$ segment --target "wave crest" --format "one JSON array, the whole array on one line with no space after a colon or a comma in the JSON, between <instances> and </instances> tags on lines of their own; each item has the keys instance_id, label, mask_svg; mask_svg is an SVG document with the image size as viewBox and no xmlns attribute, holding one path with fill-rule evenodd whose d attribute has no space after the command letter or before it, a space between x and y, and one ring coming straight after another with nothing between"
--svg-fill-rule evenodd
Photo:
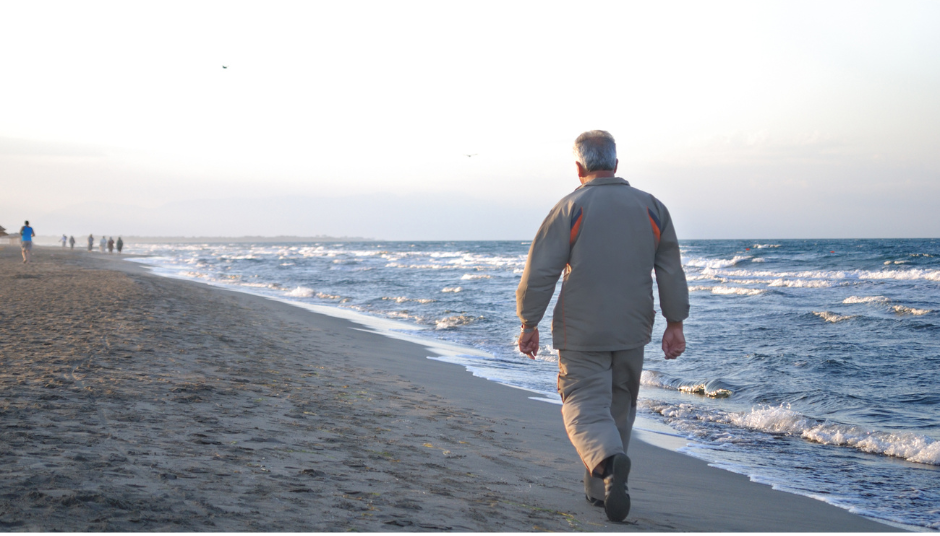
<instances>
[{"instance_id":1,"label":"wave crest","mask_svg":"<svg viewBox=\"0 0 940 536\"><path fill-rule=\"evenodd\" d=\"M816 310L811 313L821 318L827 322L834 323L840 322L854 318L857 315L840 315L836 313L828 311L817 312Z\"/></svg>"},{"instance_id":2,"label":"wave crest","mask_svg":"<svg viewBox=\"0 0 940 536\"><path fill-rule=\"evenodd\" d=\"M669 419L690 420L719 423L772 434L781 434L799 437L808 441L828 445L853 448L868 453L901 458L910 462L940 466L940 442L921 435L908 432L894 433L867 430L860 427L816 420L793 410L788 405L759 407L740 413L698 408L690 404L673 405L658 401L644 400L642 406Z\"/></svg>"}]
</instances>

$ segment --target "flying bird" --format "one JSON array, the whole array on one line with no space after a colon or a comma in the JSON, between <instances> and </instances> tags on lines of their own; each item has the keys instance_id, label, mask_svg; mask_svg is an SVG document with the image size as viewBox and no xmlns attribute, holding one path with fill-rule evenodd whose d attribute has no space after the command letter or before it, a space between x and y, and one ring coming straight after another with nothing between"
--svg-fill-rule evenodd
<instances>
[{"instance_id":1,"label":"flying bird","mask_svg":"<svg viewBox=\"0 0 940 536\"><path fill-rule=\"evenodd\" d=\"M222 67L223 69L227 69L227 66L223 65Z\"/></svg>"},{"instance_id":2,"label":"flying bird","mask_svg":"<svg viewBox=\"0 0 940 536\"><path fill-rule=\"evenodd\" d=\"M464 156L471 157L479 155L475 153L473 154L467 154Z\"/></svg>"}]
</instances>

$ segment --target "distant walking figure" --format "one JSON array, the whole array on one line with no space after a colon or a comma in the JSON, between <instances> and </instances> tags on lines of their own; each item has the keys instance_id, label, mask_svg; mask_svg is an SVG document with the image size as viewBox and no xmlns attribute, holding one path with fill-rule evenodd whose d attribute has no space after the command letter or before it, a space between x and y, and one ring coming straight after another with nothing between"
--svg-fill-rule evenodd
<instances>
[{"instance_id":1,"label":"distant walking figure","mask_svg":"<svg viewBox=\"0 0 940 536\"><path fill-rule=\"evenodd\" d=\"M109 253L113 253L115 243L113 239L113 237L112 237L108 239L107 244L107 248Z\"/></svg>"},{"instance_id":2,"label":"distant walking figure","mask_svg":"<svg viewBox=\"0 0 940 536\"><path fill-rule=\"evenodd\" d=\"M67 242L67 238L66 235L63 234L60 240L62 244L62 247L66 247Z\"/></svg>"},{"instance_id":3,"label":"distant walking figure","mask_svg":"<svg viewBox=\"0 0 940 536\"><path fill-rule=\"evenodd\" d=\"M21 246L23 258L23 262L27 263L31 261L31 251L33 243L32 239L35 235L33 228L29 224L28 219L20 230L21 240Z\"/></svg>"},{"instance_id":4,"label":"distant walking figure","mask_svg":"<svg viewBox=\"0 0 940 536\"><path fill-rule=\"evenodd\" d=\"M74 250L75 240L74 236L70 236L69 239L69 243L70 249Z\"/></svg>"},{"instance_id":5,"label":"distant walking figure","mask_svg":"<svg viewBox=\"0 0 940 536\"><path fill-rule=\"evenodd\" d=\"M119 254L120 254L122 250L124 244L122 239L119 235L118 241L117 239L116 246Z\"/></svg>"},{"instance_id":6,"label":"distant walking figure","mask_svg":"<svg viewBox=\"0 0 940 536\"><path fill-rule=\"evenodd\" d=\"M87 249L90 253L93 250L94 238L92 234L89 234L87 241L88 245Z\"/></svg>"},{"instance_id":7,"label":"distant walking figure","mask_svg":"<svg viewBox=\"0 0 940 536\"><path fill-rule=\"evenodd\" d=\"M103 235L99 243L99 251L103 253L105 252L107 246L107 242L104 236L103 238Z\"/></svg>"}]
</instances>

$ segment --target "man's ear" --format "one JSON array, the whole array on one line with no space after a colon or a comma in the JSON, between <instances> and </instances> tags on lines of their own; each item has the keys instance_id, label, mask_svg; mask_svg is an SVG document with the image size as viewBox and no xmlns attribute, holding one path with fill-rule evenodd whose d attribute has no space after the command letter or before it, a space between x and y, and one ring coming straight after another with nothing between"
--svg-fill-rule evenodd
<instances>
[{"instance_id":1,"label":"man's ear","mask_svg":"<svg viewBox=\"0 0 940 536\"><path fill-rule=\"evenodd\" d=\"M585 177L588 173L584 167L580 162L576 161L577 173L579 178L581 178Z\"/></svg>"},{"instance_id":2,"label":"man's ear","mask_svg":"<svg viewBox=\"0 0 940 536\"><path fill-rule=\"evenodd\" d=\"M615 165L613 169L613 171L615 174L619 165L619 160L618 158L615 162Z\"/></svg>"}]
</instances>

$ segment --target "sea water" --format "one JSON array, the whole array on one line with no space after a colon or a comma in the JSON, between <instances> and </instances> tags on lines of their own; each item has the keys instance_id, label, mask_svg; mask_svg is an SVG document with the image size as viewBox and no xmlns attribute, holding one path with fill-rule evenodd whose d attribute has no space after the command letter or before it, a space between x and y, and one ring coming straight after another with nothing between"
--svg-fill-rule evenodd
<instances>
[{"instance_id":1,"label":"sea water","mask_svg":"<svg viewBox=\"0 0 940 536\"><path fill-rule=\"evenodd\" d=\"M677 361L664 361L659 343L665 321L659 316L647 354L640 396L640 415L659 421L687 439L682 451L776 488L813 497L869 517L939 531L940 527L940 240L737 240L729 241L682 241L681 252L690 287L691 315L685 324L688 349ZM465 366L479 376L537 393L539 398L556 401L557 356L551 349L551 304L541 325L542 349L534 362L516 351L515 291L530 247L528 241L482 241L478 242L431 242L131 244L126 251L150 256L140 260L161 273L305 304L315 304L403 322L423 337L455 343L477 350L436 358Z\"/></svg>"}]
</instances>

